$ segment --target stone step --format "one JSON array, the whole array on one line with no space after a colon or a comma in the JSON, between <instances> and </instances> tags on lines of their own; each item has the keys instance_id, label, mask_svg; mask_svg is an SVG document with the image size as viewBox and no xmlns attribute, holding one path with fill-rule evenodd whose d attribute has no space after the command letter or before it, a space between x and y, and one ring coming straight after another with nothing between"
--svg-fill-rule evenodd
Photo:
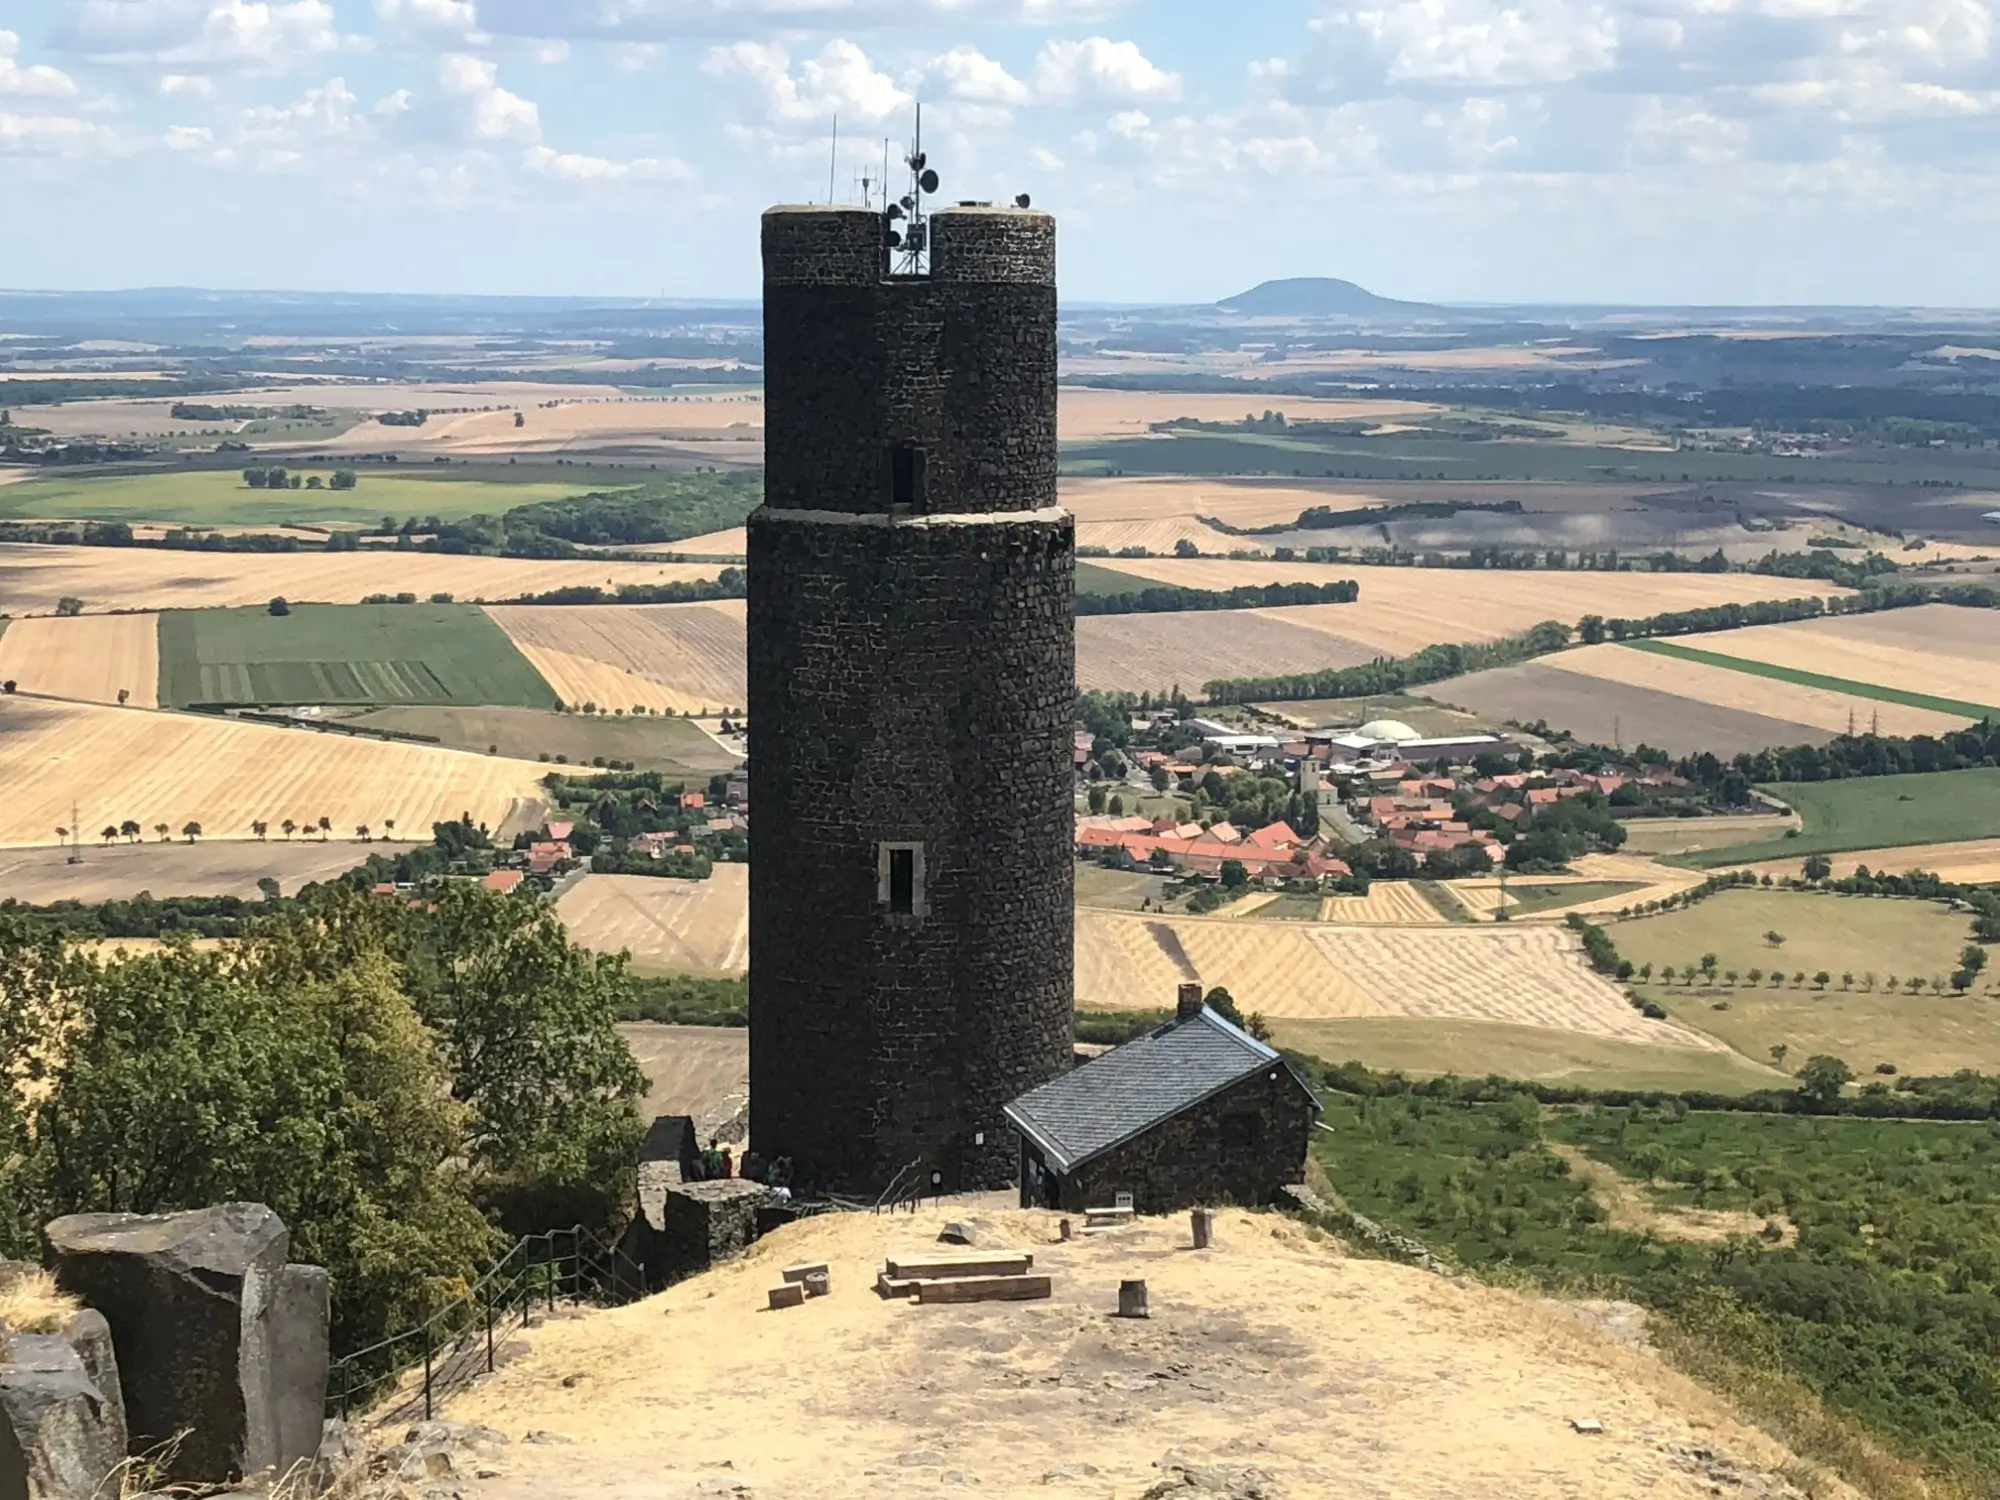
<instances>
[{"instance_id":1,"label":"stone step","mask_svg":"<svg viewBox=\"0 0 2000 1500\"><path fill-rule=\"evenodd\" d=\"M1026 1275L1033 1267L1033 1255L1029 1252L981 1252L967 1255L929 1255L894 1258L887 1260L886 1275L890 1280L939 1280L951 1278L1017 1276Z\"/></svg>"}]
</instances>

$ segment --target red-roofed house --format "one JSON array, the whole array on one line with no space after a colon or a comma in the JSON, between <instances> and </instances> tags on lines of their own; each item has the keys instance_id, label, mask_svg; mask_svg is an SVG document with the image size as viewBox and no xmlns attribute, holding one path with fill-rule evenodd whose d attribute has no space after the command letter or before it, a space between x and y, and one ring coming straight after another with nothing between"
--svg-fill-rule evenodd
<instances>
[{"instance_id":1,"label":"red-roofed house","mask_svg":"<svg viewBox=\"0 0 2000 1500\"><path fill-rule=\"evenodd\" d=\"M697 810L706 808L706 797L704 793L698 792L682 792L678 803L683 810Z\"/></svg>"},{"instance_id":2,"label":"red-roofed house","mask_svg":"<svg viewBox=\"0 0 2000 1500\"><path fill-rule=\"evenodd\" d=\"M484 888L504 894L512 894L526 878L521 870L494 870L486 876L481 883Z\"/></svg>"},{"instance_id":3,"label":"red-roofed house","mask_svg":"<svg viewBox=\"0 0 2000 1500\"><path fill-rule=\"evenodd\" d=\"M569 841L574 831L574 823L569 821L550 822L547 827L550 839L554 841Z\"/></svg>"}]
</instances>

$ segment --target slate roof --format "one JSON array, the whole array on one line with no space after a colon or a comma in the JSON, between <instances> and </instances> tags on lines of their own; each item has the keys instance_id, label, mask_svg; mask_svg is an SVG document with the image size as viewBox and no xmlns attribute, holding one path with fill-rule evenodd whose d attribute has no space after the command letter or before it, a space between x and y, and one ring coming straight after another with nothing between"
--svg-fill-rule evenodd
<instances>
[{"instance_id":1,"label":"slate roof","mask_svg":"<svg viewBox=\"0 0 2000 1500\"><path fill-rule=\"evenodd\" d=\"M1193 1019L1173 1022L1119 1046L1014 1100L1002 1111L1015 1128L1037 1146L1050 1167L1064 1174L1259 1072L1282 1066L1311 1097L1311 1089L1277 1052L1204 1006Z\"/></svg>"}]
</instances>

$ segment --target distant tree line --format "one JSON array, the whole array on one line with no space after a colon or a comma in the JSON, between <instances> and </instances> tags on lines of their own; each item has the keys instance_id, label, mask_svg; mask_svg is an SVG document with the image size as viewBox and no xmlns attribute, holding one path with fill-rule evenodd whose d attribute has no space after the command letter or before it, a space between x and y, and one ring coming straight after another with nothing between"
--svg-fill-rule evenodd
<instances>
[{"instance_id":1,"label":"distant tree line","mask_svg":"<svg viewBox=\"0 0 2000 1500\"><path fill-rule=\"evenodd\" d=\"M1307 582L1239 586L1224 590L1205 590L1164 584L1126 593L1077 593L1074 612L1080 616L1111 615L1138 613L1249 609L1327 603L1352 603L1359 597L1360 585L1352 579L1318 584Z\"/></svg>"}]
</instances>

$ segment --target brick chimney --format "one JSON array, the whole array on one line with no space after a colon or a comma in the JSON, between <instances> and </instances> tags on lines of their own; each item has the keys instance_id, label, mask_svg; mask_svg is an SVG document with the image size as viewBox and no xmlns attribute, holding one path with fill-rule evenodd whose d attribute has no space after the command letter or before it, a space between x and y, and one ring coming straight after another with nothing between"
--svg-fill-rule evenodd
<instances>
[{"instance_id":1,"label":"brick chimney","mask_svg":"<svg viewBox=\"0 0 2000 1500\"><path fill-rule=\"evenodd\" d=\"M1203 1008L1203 992L1200 983L1183 983L1178 987L1177 1004L1177 1020L1186 1021L1195 1018Z\"/></svg>"}]
</instances>

